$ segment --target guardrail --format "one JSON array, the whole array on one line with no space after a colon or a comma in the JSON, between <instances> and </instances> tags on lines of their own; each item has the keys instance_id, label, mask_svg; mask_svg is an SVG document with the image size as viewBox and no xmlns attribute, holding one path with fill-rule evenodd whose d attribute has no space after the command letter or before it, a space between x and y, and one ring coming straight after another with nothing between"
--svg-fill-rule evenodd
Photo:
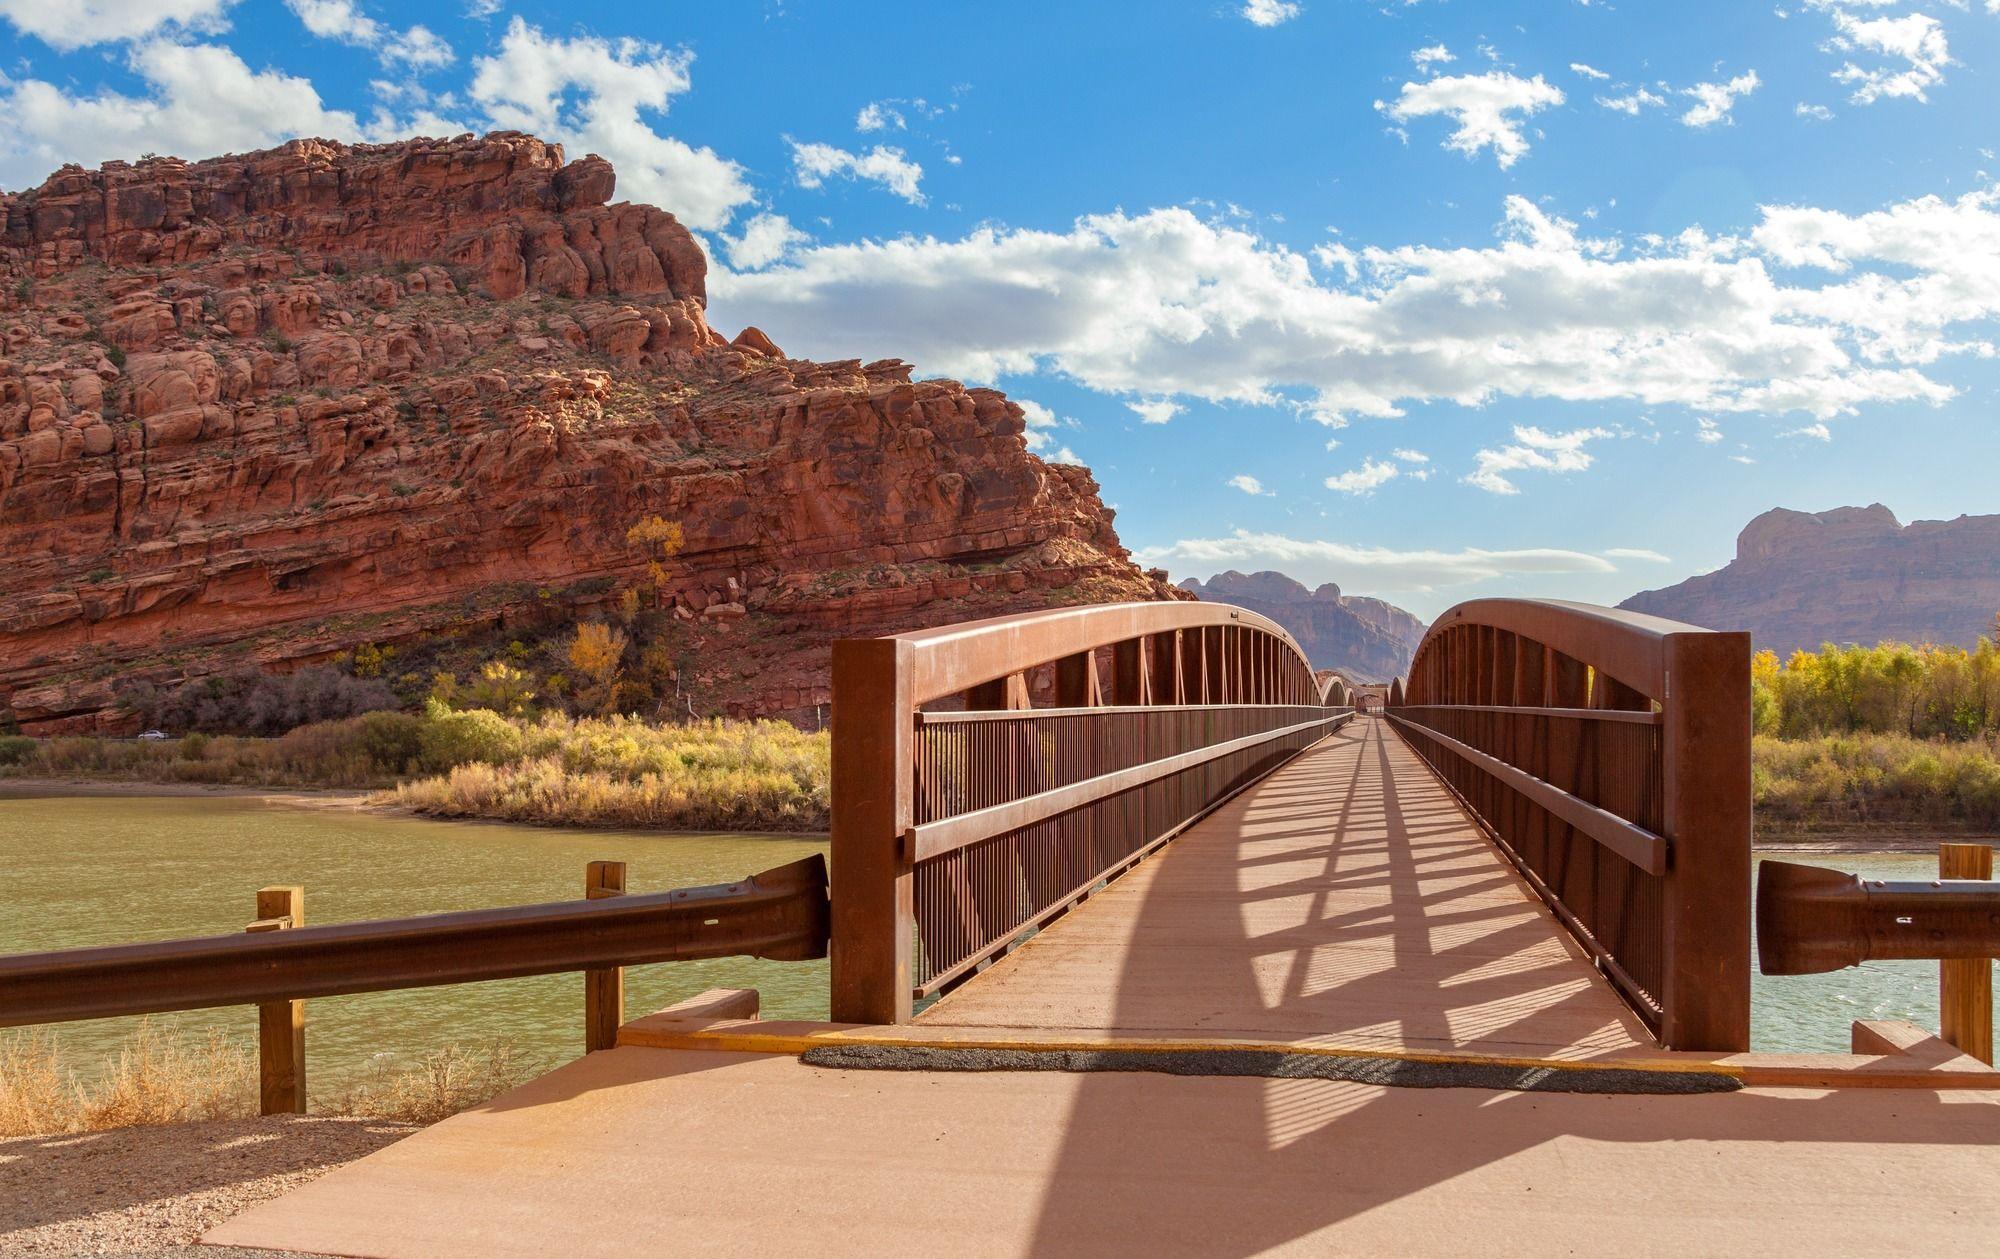
<instances>
[{"instance_id":1,"label":"guardrail","mask_svg":"<svg viewBox=\"0 0 2000 1259\"><path fill-rule=\"evenodd\" d=\"M606 1048L622 1016L622 966L743 955L786 961L826 957L830 917L826 863L816 855L731 884L624 895L622 863L593 863L585 886L590 899L304 927L302 888L267 888L258 894L258 917L244 934L95 947L0 957L0 1027L253 1004L260 1006L260 1074L266 1113L305 1110L303 999L586 970L586 1049Z\"/></svg>"},{"instance_id":2,"label":"guardrail","mask_svg":"<svg viewBox=\"0 0 2000 1259\"><path fill-rule=\"evenodd\" d=\"M1663 619L1586 605L1553 601L1478 600L1450 609L1425 634L1405 683L1390 690L1388 715L1411 745L1453 789L1666 1046L1736 1052L1749 1048L1750 801L1749 635L1706 631Z\"/></svg>"},{"instance_id":3,"label":"guardrail","mask_svg":"<svg viewBox=\"0 0 2000 1259\"><path fill-rule=\"evenodd\" d=\"M883 638L838 642L834 649L832 869L838 892L833 905L832 1010L835 1020L868 1023L906 1022L916 1002L963 980L1226 799L1353 716L1345 706L1329 707L1304 654L1285 631L1260 615L1215 603L1172 602L1057 609Z\"/></svg>"}]
</instances>

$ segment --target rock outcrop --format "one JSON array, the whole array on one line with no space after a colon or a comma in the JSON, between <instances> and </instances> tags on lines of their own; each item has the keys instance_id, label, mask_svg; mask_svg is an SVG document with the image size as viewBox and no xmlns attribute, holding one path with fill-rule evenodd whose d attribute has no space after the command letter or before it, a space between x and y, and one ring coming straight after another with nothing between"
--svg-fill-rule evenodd
<instances>
[{"instance_id":1,"label":"rock outcrop","mask_svg":"<svg viewBox=\"0 0 2000 1259\"><path fill-rule=\"evenodd\" d=\"M1331 582L1311 591L1293 578L1271 570L1247 575L1232 570L1218 574L1205 583L1196 578L1180 582L1180 588L1200 598L1237 605L1269 617L1293 634L1317 670L1336 670L1353 681L1387 680L1405 673L1428 625L1410 613L1379 599L1345 595Z\"/></svg>"},{"instance_id":2,"label":"rock outcrop","mask_svg":"<svg viewBox=\"0 0 2000 1259\"><path fill-rule=\"evenodd\" d=\"M1884 640L1970 645L1982 634L1992 634L2000 600L2000 515L1964 516L1948 521L1917 521L1903 526L1887 507L1878 504L1811 513L1778 508L1756 517L1739 534L1736 558L1723 568L1667 588L1639 593L1619 606L1709 628L1750 631L1757 646L1785 654L1829 642L1871 645Z\"/></svg>"},{"instance_id":3,"label":"rock outcrop","mask_svg":"<svg viewBox=\"0 0 2000 1259\"><path fill-rule=\"evenodd\" d=\"M754 328L729 341L705 321L705 259L694 238L663 210L611 202L611 166L516 133L374 146L300 140L271 151L191 163L169 158L61 170L39 188L0 199L0 710L33 731L118 727L115 690L123 679L196 677L249 661L286 669L352 648L603 608L650 570L627 529L652 515L681 523L686 545L667 567L661 595L689 625L706 692L735 714L808 714L828 700L827 643L833 639L1054 603L1176 596L1129 561L1086 469L1047 465L1025 451L1021 409L996 391L912 377L908 364L794 361Z\"/></svg>"}]
</instances>

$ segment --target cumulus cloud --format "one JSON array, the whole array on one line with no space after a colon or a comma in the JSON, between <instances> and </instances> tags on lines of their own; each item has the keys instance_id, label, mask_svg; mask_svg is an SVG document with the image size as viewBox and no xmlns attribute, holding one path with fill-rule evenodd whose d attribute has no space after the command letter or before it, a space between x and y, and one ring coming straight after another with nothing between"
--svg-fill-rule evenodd
<instances>
[{"instance_id":1,"label":"cumulus cloud","mask_svg":"<svg viewBox=\"0 0 2000 1259\"><path fill-rule=\"evenodd\" d=\"M856 130L864 133L889 129L902 130L907 129L907 120L901 112L886 102L869 102L857 114L855 124Z\"/></svg>"},{"instance_id":2,"label":"cumulus cloud","mask_svg":"<svg viewBox=\"0 0 2000 1259\"><path fill-rule=\"evenodd\" d=\"M775 263L808 239L807 235L794 227L786 216L763 211L746 222L736 237L723 236L722 240L730 265L741 270L755 270Z\"/></svg>"},{"instance_id":3,"label":"cumulus cloud","mask_svg":"<svg viewBox=\"0 0 2000 1259\"><path fill-rule=\"evenodd\" d=\"M1752 70L1721 83L1703 82L1681 90L1681 95L1693 98L1696 103L1684 113L1680 120L1684 125L1695 128L1704 128L1720 123L1727 125L1734 122L1730 112L1738 99L1755 91L1762 84L1756 72Z\"/></svg>"},{"instance_id":4,"label":"cumulus cloud","mask_svg":"<svg viewBox=\"0 0 2000 1259\"><path fill-rule=\"evenodd\" d=\"M1225 537L1185 539L1166 546L1139 549L1135 557L1141 564L1212 573L1226 568L1282 570L1311 586L1331 581L1349 589L1364 589L1389 594L1404 592L1428 593L1441 588L1514 575L1595 574L1617 572L1616 564L1600 556L1569 550L1540 548L1512 550L1397 550L1239 530Z\"/></svg>"},{"instance_id":5,"label":"cumulus cloud","mask_svg":"<svg viewBox=\"0 0 2000 1259\"><path fill-rule=\"evenodd\" d=\"M1612 76L1608 73L1597 69L1587 64L1578 62L1571 62L1569 68L1572 72L1589 79L1602 81L1607 80Z\"/></svg>"},{"instance_id":6,"label":"cumulus cloud","mask_svg":"<svg viewBox=\"0 0 2000 1259\"><path fill-rule=\"evenodd\" d=\"M319 37L376 50L384 64L401 64L417 70L438 68L451 63L456 58L449 44L426 27L417 24L399 33L362 12L353 0L286 0L286 4L311 34Z\"/></svg>"},{"instance_id":7,"label":"cumulus cloud","mask_svg":"<svg viewBox=\"0 0 2000 1259\"><path fill-rule=\"evenodd\" d=\"M1148 424L1166 424L1183 411L1183 406L1168 399L1155 399L1128 402L1126 407Z\"/></svg>"},{"instance_id":8,"label":"cumulus cloud","mask_svg":"<svg viewBox=\"0 0 2000 1259\"><path fill-rule=\"evenodd\" d=\"M1297 16L1301 11L1301 5L1289 0L1246 0L1239 11L1241 16L1256 26L1269 28L1279 25Z\"/></svg>"},{"instance_id":9,"label":"cumulus cloud","mask_svg":"<svg viewBox=\"0 0 2000 1259\"><path fill-rule=\"evenodd\" d=\"M1410 55L1412 61L1420 68L1428 68L1434 65L1452 62L1456 59L1445 44L1440 43L1415 49Z\"/></svg>"},{"instance_id":10,"label":"cumulus cloud","mask_svg":"<svg viewBox=\"0 0 2000 1259\"><path fill-rule=\"evenodd\" d=\"M349 111L326 108L311 81L276 70L254 71L229 48L156 39L132 46L125 65L145 87L142 95L128 95L105 88L82 96L41 80L22 80L0 85L0 112L11 124L0 137L0 181L18 187L38 180L64 161L92 164L152 152L198 156L268 147L300 134L345 140L386 139L420 130L447 135L463 129L458 123L427 113L400 119L381 114L365 122Z\"/></svg>"},{"instance_id":11,"label":"cumulus cloud","mask_svg":"<svg viewBox=\"0 0 2000 1259\"><path fill-rule=\"evenodd\" d=\"M168 28L212 34L228 26L224 16L235 0L0 0L0 16L22 33L32 35L51 46L65 51L90 45L139 39Z\"/></svg>"},{"instance_id":12,"label":"cumulus cloud","mask_svg":"<svg viewBox=\"0 0 2000 1259\"><path fill-rule=\"evenodd\" d=\"M1326 488L1350 495L1365 495L1398 477L1402 471L1390 461L1366 459L1360 467L1343 473L1327 477L1324 482Z\"/></svg>"},{"instance_id":13,"label":"cumulus cloud","mask_svg":"<svg viewBox=\"0 0 2000 1259\"><path fill-rule=\"evenodd\" d=\"M1260 480L1252 475L1240 474L1229 479L1226 484L1231 487L1251 496L1261 496L1267 494Z\"/></svg>"},{"instance_id":14,"label":"cumulus cloud","mask_svg":"<svg viewBox=\"0 0 2000 1259\"><path fill-rule=\"evenodd\" d=\"M1800 412L1822 420L1879 402L1947 400L1954 390L1924 371L1944 354L1988 352L2000 306L2000 187L1949 202L1929 197L1858 217L1807 207L1769 207L1749 237L1710 237L1693 228L1671 239L1589 236L1523 198L1508 198L1498 240L1484 247L1372 246L1352 248L1353 275L1226 221L1205 220L1183 207L1090 216L1059 232L986 226L960 239L912 237L813 246L758 274L711 273L710 300L720 322L761 326L794 352L820 358L903 356L931 370L979 381L1049 369L1111 396L1290 405L1332 425L1354 415L1397 416L1408 403L1442 400L1473 406L1500 397L1683 406L1711 414ZM1773 264L1820 267L1821 274L1774 272Z\"/></svg>"},{"instance_id":15,"label":"cumulus cloud","mask_svg":"<svg viewBox=\"0 0 2000 1259\"><path fill-rule=\"evenodd\" d=\"M1530 80L1497 70L1482 74L1438 77L1421 82L1405 82L1395 103L1376 101L1374 107L1399 124L1429 115L1447 117L1457 125L1444 146L1472 157L1489 148L1502 169L1510 167L1529 149L1522 131L1522 120L1547 107L1564 103L1563 91L1547 83L1539 74Z\"/></svg>"},{"instance_id":16,"label":"cumulus cloud","mask_svg":"<svg viewBox=\"0 0 2000 1259\"><path fill-rule=\"evenodd\" d=\"M1704 444L1716 444L1724 440L1725 436L1715 420L1705 417L1700 417L1697 421L1697 427L1696 440Z\"/></svg>"},{"instance_id":17,"label":"cumulus cloud","mask_svg":"<svg viewBox=\"0 0 2000 1259\"><path fill-rule=\"evenodd\" d=\"M486 109L492 125L531 132L577 152L599 152L616 166L620 195L664 207L698 230L720 229L753 195L740 166L708 149L654 132L645 115L664 116L673 98L690 90L691 54L633 38L607 39L589 35L552 36L516 17L510 21L497 54L476 58L469 95Z\"/></svg>"},{"instance_id":18,"label":"cumulus cloud","mask_svg":"<svg viewBox=\"0 0 2000 1259\"><path fill-rule=\"evenodd\" d=\"M1593 427L1552 434L1534 426L1514 426L1513 431L1514 443L1497 448L1481 449L1475 454L1475 470L1464 478L1467 483L1494 494L1513 495L1521 492L1509 477L1523 471L1566 473L1581 471L1591 466L1594 457L1584 449L1588 442L1615 436L1610 430Z\"/></svg>"},{"instance_id":19,"label":"cumulus cloud","mask_svg":"<svg viewBox=\"0 0 2000 1259\"><path fill-rule=\"evenodd\" d=\"M1862 19L1838 10L1831 15L1838 32L1828 46L1839 51L1869 53L1902 61L1902 68L1877 67L1865 68L1849 60L1831 77L1854 88L1850 99L1859 104L1871 104L1885 97L1928 101L1927 90L1943 82L1945 67L1952 63L1943 26L1934 18L1916 12L1905 16Z\"/></svg>"},{"instance_id":20,"label":"cumulus cloud","mask_svg":"<svg viewBox=\"0 0 2000 1259\"><path fill-rule=\"evenodd\" d=\"M878 145L864 153L851 152L828 144L791 142L795 182L802 188L819 189L829 177L875 183L911 204L924 205L927 199L919 188L923 172L919 164L909 160L901 149Z\"/></svg>"},{"instance_id":21,"label":"cumulus cloud","mask_svg":"<svg viewBox=\"0 0 2000 1259\"><path fill-rule=\"evenodd\" d=\"M1399 448L1392 451L1392 456L1401 461L1413 464L1425 464L1429 462L1429 456L1422 452L1406 448Z\"/></svg>"},{"instance_id":22,"label":"cumulus cloud","mask_svg":"<svg viewBox=\"0 0 2000 1259\"><path fill-rule=\"evenodd\" d=\"M1666 98L1651 91L1641 84L1631 92L1618 96L1597 95L1594 100L1602 107L1636 116L1646 108L1661 107L1667 104Z\"/></svg>"}]
</instances>

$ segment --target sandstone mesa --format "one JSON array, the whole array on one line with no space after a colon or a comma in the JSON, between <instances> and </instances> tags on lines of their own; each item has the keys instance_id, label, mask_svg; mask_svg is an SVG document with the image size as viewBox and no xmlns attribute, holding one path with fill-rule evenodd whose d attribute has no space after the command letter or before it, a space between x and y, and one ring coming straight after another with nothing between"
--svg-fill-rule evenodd
<instances>
[{"instance_id":1,"label":"sandstone mesa","mask_svg":"<svg viewBox=\"0 0 2000 1259\"><path fill-rule=\"evenodd\" d=\"M829 641L1058 603L1185 597L1130 562L1086 468L1046 464L1025 450L1021 409L997 391L911 377L909 364L794 361L756 328L728 340L706 323L703 250L669 213L612 202L612 167L516 132L374 146L301 139L270 151L191 162L168 157L59 171L38 188L0 198L0 707L30 732L123 728L115 690L124 679L198 677L249 661L284 670L367 644L593 615L646 570L625 530L651 514L681 522L687 540L663 593L691 634L709 712L807 717L827 701Z\"/></svg>"}]
</instances>

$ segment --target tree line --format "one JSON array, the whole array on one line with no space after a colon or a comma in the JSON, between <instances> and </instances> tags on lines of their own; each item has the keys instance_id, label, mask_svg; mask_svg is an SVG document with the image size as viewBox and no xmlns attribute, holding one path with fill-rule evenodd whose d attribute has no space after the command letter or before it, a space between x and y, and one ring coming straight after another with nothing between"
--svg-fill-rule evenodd
<instances>
[{"instance_id":1,"label":"tree line","mask_svg":"<svg viewBox=\"0 0 2000 1259\"><path fill-rule=\"evenodd\" d=\"M1897 734L1913 738L1971 741L2000 733L2000 619L1996 617L1995 637L1982 637L1973 648L1886 642L1872 647L1824 645L1819 651L1796 651L1783 661L1771 650L1758 651L1752 659L1753 722L1756 732L1786 738L1804 738L1847 733Z\"/></svg>"}]
</instances>

